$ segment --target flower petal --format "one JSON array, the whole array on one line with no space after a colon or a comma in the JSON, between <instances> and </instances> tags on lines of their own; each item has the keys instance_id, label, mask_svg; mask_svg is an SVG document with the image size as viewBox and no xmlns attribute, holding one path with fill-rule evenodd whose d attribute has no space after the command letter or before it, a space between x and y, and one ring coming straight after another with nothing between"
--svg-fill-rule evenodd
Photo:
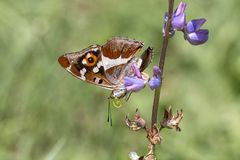
<instances>
[{"instance_id":1,"label":"flower petal","mask_svg":"<svg viewBox=\"0 0 240 160\"><path fill-rule=\"evenodd\" d=\"M158 66L154 66L153 68L153 72L154 76L159 76L161 72L160 68Z\"/></svg>"},{"instance_id":2,"label":"flower petal","mask_svg":"<svg viewBox=\"0 0 240 160\"><path fill-rule=\"evenodd\" d=\"M191 21L187 23L186 30L187 33L192 33L198 31L201 27L206 21L206 19L202 18L201 19L197 19L191 20Z\"/></svg>"},{"instance_id":3,"label":"flower petal","mask_svg":"<svg viewBox=\"0 0 240 160\"><path fill-rule=\"evenodd\" d=\"M176 10L174 14L174 15L179 16L180 14L184 13L184 12L186 8L187 4L183 2L180 2L177 9Z\"/></svg>"},{"instance_id":4,"label":"flower petal","mask_svg":"<svg viewBox=\"0 0 240 160\"><path fill-rule=\"evenodd\" d=\"M144 80L136 77L125 77L124 80L124 85L127 91L138 91L144 88L145 84L144 85Z\"/></svg>"},{"instance_id":5,"label":"flower petal","mask_svg":"<svg viewBox=\"0 0 240 160\"><path fill-rule=\"evenodd\" d=\"M178 16L174 16L172 22L172 27L177 30L178 30L178 31L183 29L186 23L186 17L184 13L183 13Z\"/></svg>"},{"instance_id":6,"label":"flower petal","mask_svg":"<svg viewBox=\"0 0 240 160\"><path fill-rule=\"evenodd\" d=\"M204 43L208 40L208 36L209 32L208 30L197 30L199 31L195 32L187 34L187 35L186 37L189 42L190 43L194 45L199 45Z\"/></svg>"},{"instance_id":7,"label":"flower petal","mask_svg":"<svg viewBox=\"0 0 240 160\"><path fill-rule=\"evenodd\" d=\"M186 19L185 12L184 14L187 5L185 4L187 3L181 2L180 3L178 6L178 7L174 13L172 21L172 27L177 30L182 30L184 27L186 23Z\"/></svg>"},{"instance_id":8,"label":"flower petal","mask_svg":"<svg viewBox=\"0 0 240 160\"><path fill-rule=\"evenodd\" d=\"M159 87L160 87L160 82L161 84L160 79L161 78L154 76L150 79L149 83L149 87L153 90Z\"/></svg>"},{"instance_id":9,"label":"flower petal","mask_svg":"<svg viewBox=\"0 0 240 160\"><path fill-rule=\"evenodd\" d=\"M131 77L125 77L124 80L124 84L125 88L127 86L129 86L133 84L132 79Z\"/></svg>"},{"instance_id":10,"label":"flower petal","mask_svg":"<svg viewBox=\"0 0 240 160\"><path fill-rule=\"evenodd\" d=\"M133 70L135 76L139 77L137 78L142 78L142 77L141 73L139 69L135 63L134 62L131 66Z\"/></svg>"}]
</instances>

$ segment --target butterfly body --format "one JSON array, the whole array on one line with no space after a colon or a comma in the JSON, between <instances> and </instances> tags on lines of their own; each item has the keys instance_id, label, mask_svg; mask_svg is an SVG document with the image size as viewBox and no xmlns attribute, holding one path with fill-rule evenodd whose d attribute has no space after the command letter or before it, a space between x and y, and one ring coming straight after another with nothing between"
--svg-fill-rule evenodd
<instances>
[{"instance_id":1,"label":"butterfly body","mask_svg":"<svg viewBox=\"0 0 240 160\"><path fill-rule=\"evenodd\" d=\"M135 57L135 54L144 46L143 42L121 37L114 37L103 45L93 45L80 51L76 52L67 53L61 56L60 56L58 60L62 67L66 69L71 74L79 79L106 89L112 90L112 94L111 97L122 98L128 93L124 86L124 76L133 76L134 72L131 66L134 64L140 68L144 61L140 58ZM148 81L148 75L143 73L144 80Z\"/></svg>"}]
</instances>

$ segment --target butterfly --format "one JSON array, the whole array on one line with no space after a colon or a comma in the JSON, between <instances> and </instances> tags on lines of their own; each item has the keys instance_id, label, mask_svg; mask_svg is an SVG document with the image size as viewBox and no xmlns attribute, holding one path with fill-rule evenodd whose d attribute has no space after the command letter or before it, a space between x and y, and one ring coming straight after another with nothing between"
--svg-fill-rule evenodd
<instances>
[{"instance_id":1,"label":"butterfly","mask_svg":"<svg viewBox=\"0 0 240 160\"><path fill-rule=\"evenodd\" d=\"M148 82L149 76L142 72L148 65L151 61L152 57L152 48L149 47L145 50L140 58L138 58L134 55L144 46L144 43L140 41L135 40L124 37L114 37L102 45L92 45L80 51L75 52L67 53L59 57L58 60L61 66L74 76L79 79L112 91L110 97L113 98L122 98L129 94L124 85L124 76L134 76L134 71L131 66L134 64L139 68L142 73L142 76L145 82Z\"/></svg>"}]
</instances>

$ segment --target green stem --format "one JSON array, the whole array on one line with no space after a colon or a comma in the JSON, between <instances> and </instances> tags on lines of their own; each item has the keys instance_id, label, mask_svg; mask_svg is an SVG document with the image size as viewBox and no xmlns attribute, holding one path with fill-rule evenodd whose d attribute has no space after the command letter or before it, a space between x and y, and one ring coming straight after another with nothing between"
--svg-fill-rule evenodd
<instances>
[{"instance_id":1,"label":"green stem","mask_svg":"<svg viewBox=\"0 0 240 160\"><path fill-rule=\"evenodd\" d=\"M173 11L174 4L174 0L168 0L168 19L165 30L165 36L163 36L162 46L160 54L159 67L161 71L160 76L160 82L161 86L155 90L153 103L152 114L152 119L151 126L153 126L156 122L157 124L157 119L159 103L161 90L163 75L164 66L165 62L166 53L168 44L169 36L169 31L171 26Z\"/></svg>"}]
</instances>

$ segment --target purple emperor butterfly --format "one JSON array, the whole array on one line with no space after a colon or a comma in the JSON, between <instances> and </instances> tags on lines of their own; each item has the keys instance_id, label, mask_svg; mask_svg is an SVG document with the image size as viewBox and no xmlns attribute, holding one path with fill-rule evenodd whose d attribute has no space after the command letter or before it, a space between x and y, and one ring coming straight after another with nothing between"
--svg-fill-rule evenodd
<instances>
[{"instance_id":1,"label":"purple emperor butterfly","mask_svg":"<svg viewBox=\"0 0 240 160\"><path fill-rule=\"evenodd\" d=\"M58 60L62 67L66 69L71 74L79 79L106 89L112 90L110 98L120 98L124 97L129 93L124 86L124 76L133 76L134 72L131 66L134 64L139 68L142 73L142 76L146 84L150 76L142 72L148 65L150 63L152 56L152 50L150 47L142 54L141 58L135 57L135 54L144 46L143 42L126 38L120 37L114 37L102 45L93 45L80 51L65 54L60 56Z\"/></svg>"}]
</instances>

